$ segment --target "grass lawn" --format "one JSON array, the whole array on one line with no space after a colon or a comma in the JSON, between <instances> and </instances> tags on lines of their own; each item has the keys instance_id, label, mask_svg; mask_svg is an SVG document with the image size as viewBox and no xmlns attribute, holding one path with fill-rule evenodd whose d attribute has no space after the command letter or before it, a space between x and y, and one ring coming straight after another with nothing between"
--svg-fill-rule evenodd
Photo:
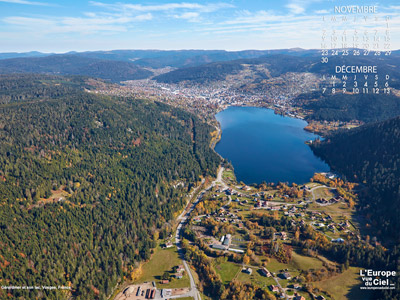
<instances>
[{"instance_id":1,"label":"grass lawn","mask_svg":"<svg viewBox=\"0 0 400 300\"><path fill-rule=\"evenodd\" d=\"M226 262L219 264L215 264L214 267L216 271L221 277L222 282L225 284L227 284L232 281L232 280L237 273L241 268L240 266L230 262Z\"/></svg>"},{"instance_id":2,"label":"grass lawn","mask_svg":"<svg viewBox=\"0 0 400 300\"><path fill-rule=\"evenodd\" d=\"M359 268L351 267L343 273L337 276L328 279L323 281L313 283L314 286L319 288L330 293L335 300L356 299L369 299L370 294L369 293L359 289L358 286L361 283L359 273ZM348 296L351 294L351 297Z\"/></svg>"},{"instance_id":3,"label":"grass lawn","mask_svg":"<svg viewBox=\"0 0 400 300\"><path fill-rule=\"evenodd\" d=\"M253 275L246 274L248 273L241 272L238 274L237 279L238 280L245 283L252 283L258 286L265 288L270 285L276 284L276 283L272 277L268 278L260 274L257 269L254 268L252 274Z\"/></svg>"},{"instance_id":4,"label":"grass lawn","mask_svg":"<svg viewBox=\"0 0 400 300\"><path fill-rule=\"evenodd\" d=\"M266 267L270 272L279 273L280 270L286 269L290 269L292 267L287 264L281 263L276 260L277 259L271 258L269 263L268 263Z\"/></svg>"},{"instance_id":5,"label":"grass lawn","mask_svg":"<svg viewBox=\"0 0 400 300\"><path fill-rule=\"evenodd\" d=\"M227 171L229 170L224 170L223 174L223 178L226 178L230 180L234 181L236 180L234 172L231 170Z\"/></svg>"},{"instance_id":6,"label":"grass lawn","mask_svg":"<svg viewBox=\"0 0 400 300\"><path fill-rule=\"evenodd\" d=\"M172 268L182 264L182 260L180 260L177 251L176 246L168 249L162 249L158 247L155 250L155 252L149 261L143 265L142 270L142 275L137 283L156 281L158 288L181 288L190 286L189 276L185 273L182 279L172 279L169 284L160 284L161 277L165 272L169 272L172 276Z\"/></svg>"},{"instance_id":7,"label":"grass lawn","mask_svg":"<svg viewBox=\"0 0 400 300\"><path fill-rule=\"evenodd\" d=\"M339 203L326 206L321 206L315 203L310 204L309 206L309 210L324 212L328 214L332 217L335 222L342 222L345 218L343 217L347 217L350 221L352 218L352 214L353 216L354 211L347 207L347 204L341 202Z\"/></svg>"},{"instance_id":8,"label":"grass lawn","mask_svg":"<svg viewBox=\"0 0 400 300\"><path fill-rule=\"evenodd\" d=\"M316 199L321 198L329 199L333 197L333 193L331 192L329 188L321 187L322 188L318 188L313 191L314 195L315 195Z\"/></svg>"},{"instance_id":9,"label":"grass lawn","mask_svg":"<svg viewBox=\"0 0 400 300\"><path fill-rule=\"evenodd\" d=\"M294 268L305 271L311 269L317 269L322 268L323 264L322 263L319 259L302 255L299 254L294 251L292 253L292 259L291 264Z\"/></svg>"},{"instance_id":10,"label":"grass lawn","mask_svg":"<svg viewBox=\"0 0 400 300\"><path fill-rule=\"evenodd\" d=\"M247 207L246 210L239 212L236 214L243 216L245 220L248 219L251 214L251 211L247 210Z\"/></svg>"}]
</instances>

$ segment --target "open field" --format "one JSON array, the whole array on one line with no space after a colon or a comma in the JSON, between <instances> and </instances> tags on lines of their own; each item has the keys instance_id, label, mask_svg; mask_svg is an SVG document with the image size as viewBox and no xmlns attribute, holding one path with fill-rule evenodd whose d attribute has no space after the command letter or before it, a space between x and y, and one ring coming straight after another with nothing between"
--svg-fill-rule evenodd
<instances>
[{"instance_id":1,"label":"open field","mask_svg":"<svg viewBox=\"0 0 400 300\"><path fill-rule=\"evenodd\" d=\"M237 274L241 267L231 262L223 262L225 263L217 264L214 267L216 271L221 277L221 279L224 284L228 284L234 277Z\"/></svg>"},{"instance_id":2,"label":"open field","mask_svg":"<svg viewBox=\"0 0 400 300\"><path fill-rule=\"evenodd\" d=\"M322 263L319 259L302 255L299 254L294 251L292 253L292 258L291 265L292 265L297 269L307 271L305 270L313 269L317 269L322 268L323 264Z\"/></svg>"},{"instance_id":3,"label":"open field","mask_svg":"<svg viewBox=\"0 0 400 300\"><path fill-rule=\"evenodd\" d=\"M189 278L187 274L184 275L182 279L172 279L169 284L160 284L161 277L165 272L169 272L172 276L172 268L183 263L179 258L176 247L174 247L167 249L162 249L157 247L152 257L148 262L143 265L142 270L142 274L138 282L150 282L154 281L157 283L157 287L162 288L176 288L189 287L190 285Z\"/></svg>"},{"instance_id":4,"label":"open field","mask_svg":"<svg viewBox=\"0 0 400 300\"><path fill-rule=\"evenodd\" d=\"M321 187L322 188L318 188L313 191L314 194L316 199L320 198L329 199L330 199L335 196L329 188Z\"/></svg>"},{"instance_id":5,"label":"open field","mask_svg":"<svg viewBox=\"0 0 400 300\"><path fill-rule=\"evenodd\" d=\"M325 206L321 206L315 203L311 203L308 208L309 210L325 212L329 214L336 221L343 221L343 217L345 216L349 219L351 219L351 217L354 212L353 210L349 209L345 203L338 203L330 205Z\"/></svg>"},{"instance_id":6,"label":"open field","mask_svg":"<svg viewBox=\"0 0 400 300\"><path fill-rule=\"evenodd\" d=\"M288 268L290 266L287 264L281 263L276 260L277 259L271 258L269 263L267 264L266 268L271 272L277 273L281 270Z\"/></svg>"},{"instance_id":7,"label":"open field","mask_svg":"<svg viewBox=\"0 0 400 300\"><path fill-rule=\"evenodd\" d=\"M231 170L224 170L223 175L223 179L225 179L232 180L232 181L236 180L234 172Z\"/></svg>"},{"instance_id":8,"label":"open field","mask_svg":"<svg viewBox=\"0 0 400 300\"><path fill-rule=\"evenodd\" d=\"M260 274L258 269L254 268L253 267L253 271L251 275L247 274L248 273L241 272L238 274L237 279L238 280L245 283L253 283L258 286L265 288L267 288L269 285L276 284L276 283L272 277L268 278L267 277Z\"/></svg>"},{"instance_id":9,"label":"open field","mask_svg":"<svg viewBox=\"0 0 400 300\"><path fill-rule=\"evenodd\" d=\"M351 267L343 273L323 281L313 283L314 286L328 292L332 295L335 300L344 300L349 299L349 295L351 294L351 299L363 299L368 300L370 295L367 293L359 289L358 286L361 282L359 278L359 268Z\"/></svg>"}]
</instances>

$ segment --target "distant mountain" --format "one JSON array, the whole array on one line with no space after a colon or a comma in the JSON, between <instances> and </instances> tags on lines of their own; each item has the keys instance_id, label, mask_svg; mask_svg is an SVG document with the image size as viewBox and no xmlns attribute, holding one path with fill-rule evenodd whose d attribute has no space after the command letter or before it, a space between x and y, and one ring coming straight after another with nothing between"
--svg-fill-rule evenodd
<instances>
[{"instance_id":1,"label":"distant mountain","mask_svg":"<svg viewBox=\"0 0 400 300\"><path fill-rule=\"evenodd\" d=\"M148 78L153 74L144 68L157 68L171 67L179 69L155 77L160 82L176 83L183 81L190 81L196 83L203 83L223 79L228 75L237 73L243 69L243 65L266 70L260 78L271 76L275 77L288 72L308 72L320 74L334 74L336 65L377 65L380 73L391 75L392 87L400 88L400 74L399 67L400 51L393 51L391 56L383 56L379 57L371 55L367 56L330 56L327 64L320 63L321 55L320 50L307 50L295 48L297 49L231 51L217 50L124 50L81 52L70 52L66 54L50 55L38 52L20 53L6 53L0 54L0 73L30 72L69 75L73 74L93 76L114 81Z\"/></svg>"},{"instance_id":2,"label":"distant mountain","mask_svg":"<svg viewBox=\"0 0 400 300\"><path fill-rule=\"evenodd\" d=\"M127 80L142 79L151 76L153 73L129 62L103 60L73 55L52 55L45 57L15 58L13 59L0 60L0 74L13 73L42 73L49 74L72 75L82 75L100 78L109 80L113 82L117 82Z\"/></svg>"},{"instance_id":3,"label":"distant mountain","mask_svg":"<svg viewBox=\"0 0 400 300\"><path fill-rule=\"evenodd\" d=\"M158 68L169 66L178 68L187 67L194 67L209 63L235 60L242 59L256 58L268 55L285 54L301 57L302 56L316 56L319 52L315 50L291 49L284 49L282 50L254 50L234 51L230 52L226 51L206 51L197 55L184 55L183 57L181 52L173 53L170 55L159 57L145 58L135 61L136 64L149 67Z\"/></svg>"},{"instance_id":4,"label":"distant mountain","mask_svg":"<svg viewBox=\"0 0 400 300\"><path fill-rule=\"evenodd\" d=\"M319 54L319 50L306 50L297 48L295 49L267 50L252 50L236 51L214 50L119 50L105 51L69 52L61 55L71 55L96 59L118 61L133 62L138 65L144 67L158 68L171 67L178 68L188 66L197 66L203 64L220 61L226 61L240 59L255 58L267 55L282 54L287 54L295 56L314 56ZM38 52L29 52L25 53L0 53L0 59L18 58L25 57L40 57L52 55Z\"/></svg>"},{"instance_id":5,"label":"distant mountain","mask_svg":"<svg viewBox=\"0 0 400 300\"><path fill-rule=\"evenodd\" d=\"M53 54L48 54L35 51L30 51L32 52L17 53L19 52L0 53L0 60L3 59L17 58L24 57L42 57L51 55Z\"/></svg>"},{"instance_id":6,"label":"distant mountain","mask_svg":"<svg viewBox=\"0 0 400 300\"><path fill-rule=\"evenodd\" d=\"M242 70L244 65L251 66L261 65L269 71L270 76L274 77L287 72L299 72L307 70L320 59L319 58L313 57L303 57L278 54L279 55L274 55L248 59L241 59L229 61L216 62L193 67L181 68L155 77L156 81L167 83L176 83L186 81L198 83L202 83L225 79L227 75L235 74ZM269 76L265 75L265 79Z\"/></svg>"},{"instance_id":7,"label":"distant mountain","mask_svg":"<svg viewBox=\"0 0 400 300\"><path fill-rule=\"evenodd\" d=\"M400 188L400 116L392 119L377 123L362 126L358 128L337 133L327 138L323 141L312 145L313 151L330 165L332 169L344 175L350 180L361 182L369 189L362 193L360 205L370 216L370 220L366 220L383 234L395 239L400 243Z\"/></svg>"},{"instance_id":8,"label":"distant mountain","mask_svg":"<svg viewBox=\"0 0 400 300\"><path fill-rule=\"evenodd\" d=\"M335 67L343 65L377 65L380 74L389 74L391 77L392 87L400 87L400 73L399 69L400 63L400 57L395 55L378 57L374 56L337 56L329 57L329 62L325 64L320 63L321 57L310 52L303 52L303 56L295 55L281 54L271 55L255 58L216 62L193 67L181 68L155 77L156 81L168 83L176 83L184 81L199 83L209 82L215 80L221 80L227 75L234 74L242 70L244 65L249 66L260 66L266 70L270 76L275 77L288 72L307 72L319 74L335 74ZM269 78L266 74L264 78ZM310 54L307 56L304 55L306 53Z\"/></svg>"}]
</instances>

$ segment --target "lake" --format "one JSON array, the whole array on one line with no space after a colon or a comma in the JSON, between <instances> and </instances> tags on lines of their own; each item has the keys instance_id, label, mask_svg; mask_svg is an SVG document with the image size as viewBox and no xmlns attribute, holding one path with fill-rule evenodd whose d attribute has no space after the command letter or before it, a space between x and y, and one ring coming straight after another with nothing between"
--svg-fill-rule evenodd
<instances>
[{"instance_id":1,"label":"lake","mask_svg":"<svg viewBox=\"0 0 400 300\"><path fill-rule=\"evenodd\" d=\"M326 172L330 170L329 166L313 154L306 141L315 139L319 136L302 129L307 125L306 121L298 119L277 115L270 109L251 107L231 107L217 114L216 118L221 125L222 133L221 139L214 149L223 157L232 163L238 181L242 181L247 184L265 182L288 182L303 183L308 182L315 172Z\"/></svg>"}]
</instances>

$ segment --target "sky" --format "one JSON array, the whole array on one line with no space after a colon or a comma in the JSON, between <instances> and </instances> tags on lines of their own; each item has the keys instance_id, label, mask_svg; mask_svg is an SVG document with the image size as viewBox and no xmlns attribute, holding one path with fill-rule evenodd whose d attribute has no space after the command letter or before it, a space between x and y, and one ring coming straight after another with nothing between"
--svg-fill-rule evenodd
<instances>
[{"instance_id":1,"label":"sky","mask_svg":"<svg viewBox=\"0 0 400 300\"><path fill-rule=\"evenodd\" d=\"M127 1L98 0L94 1L78 0L0 0L0 52L20 52L35 51L61 53L72 51L84 51L126 49L216 49L233 50L256 49L278 49L295 48L320 49L323 29L327 29L328 39L333 30L342 31L351 29L368 30L370 35L375 28L381 36L388 27L384 18L389 16L390 42L391 49L400 49L400 4L398 0L242 0L193 1L189 0L177 1L143 1L139 0ZM359 18L351 23L332 23L331 18L334 14L334 5L359 5L375 5L379 8L377 14L368 14L368 21Z\"/></svg>"}]
</instances>

